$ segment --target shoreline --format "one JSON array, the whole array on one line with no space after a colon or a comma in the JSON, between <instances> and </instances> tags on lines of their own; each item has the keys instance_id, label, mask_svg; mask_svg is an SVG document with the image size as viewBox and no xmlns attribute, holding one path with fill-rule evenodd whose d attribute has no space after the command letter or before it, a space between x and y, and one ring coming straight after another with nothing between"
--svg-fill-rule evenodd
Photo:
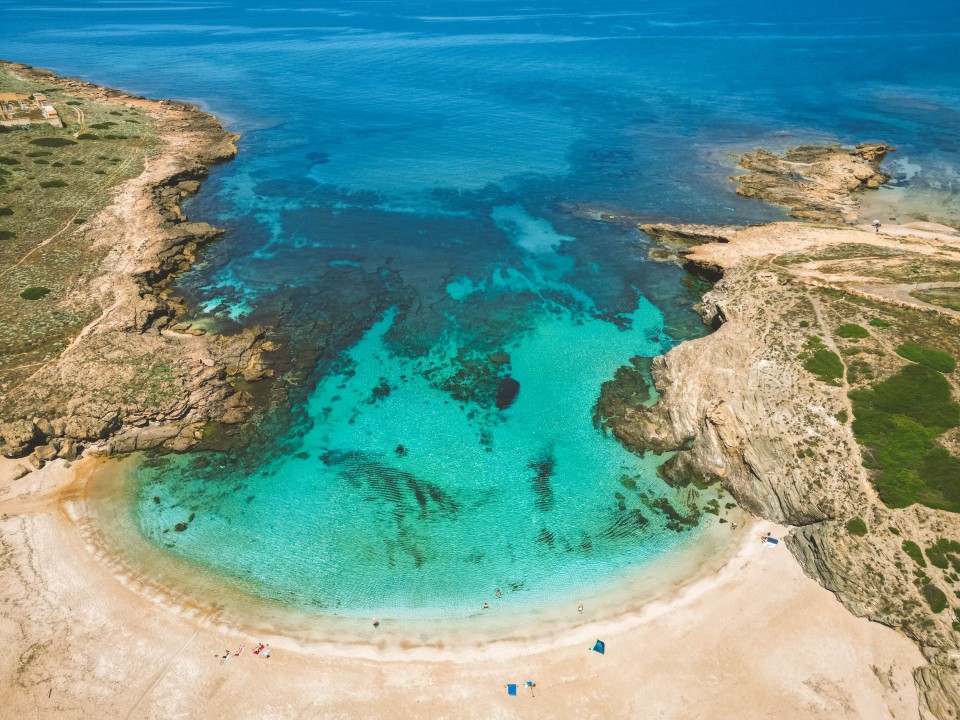
<instances>
[{"instance_id":1,"label":"shoreline","mask_svg":"<svg viewBox=\"0 0 960 720\"><path fill-rule=\"evenodd\" d=\"M556 632L575 629L582 624L567 612L580 600L590 607L592 618L608 621L639 612L652 603L667 602L724 568L736 555L751 524L749 517L737 518L740 525L734 536L728 525L717 524L689 537L682 545L635 568L630 576L620 577L587 594L549 597L544 604L526 600L511 610L507 602L464 615L432 608L423 612L427 617L395 616L387 611L374 613L382 623L378 631L371 633L369 615L358 610L346 613L303 610L253 595L210 571L193 566L189 560L161 551L129 527L120 527L113 513L125 514L127 505L117 494L123 492L124 469L115 462L109 470L100 465L95 480L89 472L68 509L72 521L80 528L87 545L113 572L121 583L173 612L189 617L214 612L223 627L243 628L260 634L297 636L300 649L367 645L374 637L402 648L466 649L481 644L513 645L535 643Z\"/></svg>"},{"instance_id":2,"label":"shoreline","mask_svg":"<svg viewBox=\"0 0 960 720\"><path fill-rule=\"evenodd\" d=\"M78 505L84 502L84 473L93 472L101 461L95 458L68 469L57 463L16 482L0 502L0 537L5 547L20 548L0 565L0 576L9 597L19 598L15 615L0 610L0 627L13 623L29 636L48 638L27 666L28 675L52 678L39 683L21 683L22 672L0 663L0 677L11 678L8 710L59 708L62 717L82 717L96 707L103 717L168 717L185 712L198 717L255 717L301 713L362 715L491 717L510 708L502 684L532 678L537 682L536 698L524 711L534 717L623 717L656 706L664 717L685 717L690 703L698 703L706 719L764 710L782 717L808 717L812 707L837 717L916 717L916 701L910 673L922 660L912 643L888 629L853 617L804 573L783 546L766 547L757 542L762 531L781 531L763 520L744 524L738 544L719 570L704 573L667 596L608 619L594 619L588 604L584 619L547 638L429 647L372 636L365 643L304 646L295 638L252 635L194 607L173 613L151 591L124 585L76 527ZM268 665L248 653L256 642L268 642L274 651ZM586 650L598 636L608 644L606 658ZM228 670L215 656L230 647ZM242 644L248 649L242 658L231 654ZM583 697L592 697L590 710L583 712ZM106 661L111 669L106 674L94 668ZM816 615L816 629L804 620Z\"/></svg>"}]
</instances>

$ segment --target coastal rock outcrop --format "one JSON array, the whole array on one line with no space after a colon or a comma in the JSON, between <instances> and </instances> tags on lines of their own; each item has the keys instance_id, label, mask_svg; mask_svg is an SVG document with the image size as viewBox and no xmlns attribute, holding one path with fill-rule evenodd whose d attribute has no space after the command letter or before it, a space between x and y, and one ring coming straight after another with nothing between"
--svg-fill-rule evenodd
<instances>
[{"instance_id":1,"label":"coastal rock outcrop","mask_svg":"<svg viewBox=\"0 0 960 720\"><path fill-rule=\"evenodd\" d=\"M821 222L837 222L855 216L857 207L854 191L864 188L876 188L888 181L889 177L881 171L880 164L885 156L895 149L885 144L861 144L851 149L838 146L802 146L788 150L783 157L763 149L742 155L738 163L747 170L747 174L732 178L738 185L736 192L742 196L772 202L786 206L793 217Z\"/></svg>"},{"instance_id":2,"label":"coastal rock outcrop","mask_svg":"<svg viewBox=\"0 0 960 720\"><path fill-rule=\"evenodd\" d=\"M876 459L865 455L852 430L852 391L895 373L908 362L894 351L903 340L930 341L960 357L960 325L953 317L921 303L885 303L879 284L894 283L913 266L942 262L945 273L960 266L960 252L943 238L906 228L891 237L868 229L828 227L797 223L777 223L749 228L645 225L646 234L664 243L677 262L694 272L709 267L719 278L697 308L715 333L681 344L649 363L659 400L650 408L635 391L632 372L603 385L597 420L634 452L675 453L659 470L670 484L719 482L750 513L795 527L785 541L806 572L834 594L852 612L900 630L917 642L930 664L915 674L925 718L955 718L960 702L960 604L956 601L960 551L960 515L917 504L904 508L884 504L871 481ZM957 396L960 378L953 370L945 376ZM871 293L858 289L869 275Z\"/></svg>"}]
</instances>

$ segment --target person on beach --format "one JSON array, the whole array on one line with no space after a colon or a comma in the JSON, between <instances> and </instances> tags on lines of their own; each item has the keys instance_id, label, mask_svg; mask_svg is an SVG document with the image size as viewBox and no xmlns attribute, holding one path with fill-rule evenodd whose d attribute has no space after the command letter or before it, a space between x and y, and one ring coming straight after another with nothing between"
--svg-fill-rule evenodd
<instances>
[{"instance_id":1,"label":"person on beach","mask_svg":"<svg viewBox=\"0 0 960 720\"><path fill-rule=\"evenodd\" d=\"M584 609L584 605L583 602L579 602L577 610L578 610L578 613L582 613Z\"/></svg>"},{"instance_id":2,"label":"person on beach","mask_svg":"<svg viewBox=\"0 0 960 720\"><path fill-rule=\"evenodd\" d=\"M881 226L880 220L874 219L872 222L872 226L875 231L875 233L879 233L879 230Z\"/></svg>"},{"instance_id":3,"label":"person on beach","mask_svg":"<svg viewBox=\"0 0 960 720\"><path fill-rule=\"evenodd\" d=\"M501 591L498 587L495 591L495 595L497 598L501 598Z\"/></svg>"},{"instance_id":4,"label":"person on beach","mask_svg":"<svg viewBox=\"0 0 960 720\"><path fill-rule=\"evenodd\" d=\"M372 624L374 628L378 628L380 624L379 620L377 618L373 618Z\"/></svg>"},{"instance_id":5,"label":"person on beach","mask_svg":"<svg viewBox=\"0 0 960 720\"><path fill-rule=\"evenodd\" d=\"M490 605L486 602L484 602L482 606L483 609L489 609Z\"/></svg>"}]
</instances>

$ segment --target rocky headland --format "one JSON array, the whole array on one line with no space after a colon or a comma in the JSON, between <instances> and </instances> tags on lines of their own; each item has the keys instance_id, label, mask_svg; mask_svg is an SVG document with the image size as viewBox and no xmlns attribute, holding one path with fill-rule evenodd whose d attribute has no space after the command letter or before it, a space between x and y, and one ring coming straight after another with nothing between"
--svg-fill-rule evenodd
<instances>
[{"instance_id":1,"label":"rocky headland","mask_svg":"<svg viewBox=\"0 0 960 720\"><path fill-rule=\"evenodd\" d=\"M737 184L736 191L739 195L779 204L789 208L791 217L819 222L834 222L856 218L859 206L854 191L877 188L891 179L879 169L884 157L895 149L885 144L861 144L851 149L838 146L802 146L788 150L783 156L761 149L741 155L738 163L749 173L730 179Z\"/></svg>"},{"instance_id":2,"label":"rocky headland","mask_svg":"<svg viewBox=\"0 0 960 720\"><path fill-rule=\"evenodd\" d=\"M20 64L3 63L0 69L19 80L58 91L65 105L105 109L112 115L134 108L155 133L157 144L144 153L141 172L117 186L103 189L109 194L97 212L80 225L39 240L20 263L37 252L49 252L68 236L78 236L86 251L100 260L65 284L60 307L93 306L92 320L66 340L63 349L6 383L0 401L0 452L7 457L24 457L23 473L58 457L73 460L85 447L116 453L162 446L181 451L195 444L218 423L239 424L251 415L251 397L246 385L270 375L263 354L273 348L262 330L250 329L228 336L215 334L180 321L186 310L169 289L173 276L191 266L202 246L221 237L224 232L205 223L189 222L179 208L183 199L197 192L212 165L230 160L236 153L238 136L225 130L216 118L187 103L145 99ZM83 126L84 112L78 112L72 138L104 140Z\"/></svg>"},{"instance_id":3,"label":"rocky headland","mask_svg":"<svg viewBox=\"0 0 960 720\"><path fill-rule=\"evenodd\" d=\"M649 250L654 259L680 262L688 271L716 283L697 308L714 333L678 346L649 364L659 398L652 406L633 386L636 373L624 372L604 387L600 403L603 424L624 444L637 452L674 453L661 469L666 482L676 485L719 482L753 515L793 526L786 542L807 573L833 592L851 612L900 630L916 641L930 664L915 672L923 718L956 718L960 704L960 517L955 513L960 485L960 431L956 426L960 378L951 359L960 356L960 320L954 312L909 295L917 283L940 281L953 288L960 268L960 234L954 228L926 223L880 228L832 224L856 211L858 190L884 182L878 164L889 147L877 146L801 148L781 158L760 150L740 162L751 171L737 192L788 205L794 215L817 222L784 222L752 227L642 225L644 232L658 242ZM927 434L911 435L909 413L929 424L929 414L943 411L946 419ZM916 346L941 354L937 370L918 366ZM911 395L904 377L922 377L931 384ZM887 435L882 443L868 434L870 422L879 423ZM935 386L939 405L925 405L924 393ZM889 446L912 444L911 450L897 455ZM909 396L891 400L893 387Z\"/></svg>"}]
</instances>

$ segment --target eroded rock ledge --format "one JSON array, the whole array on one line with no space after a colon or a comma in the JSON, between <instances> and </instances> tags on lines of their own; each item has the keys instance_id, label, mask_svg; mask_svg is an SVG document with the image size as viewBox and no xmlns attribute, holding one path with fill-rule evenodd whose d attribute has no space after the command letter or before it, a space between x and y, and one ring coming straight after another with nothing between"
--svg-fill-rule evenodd
<instances>
[{"instance_id":1,"label":"eroded rock ledge","mask_svg":"<svg viewBox=\"0 0 960 720\"><path fill-rule=\"evenodd\" d=\"M145 99L23 65L4 63L6 69L22 78L60 87L71 94L103 103L139 107L155 123L163 146L159 154L147 158L142 173L114 190L114 202L88 221L85 231L95 245L107 248L106 257L95 276L80 278L70 298L95 298L103 312L57 357L40 368L26 381L5 391L0 401L0 451L9 458L26 456L35 468L57 457L71 460L87 446L106 452L122 452L161 446L183 451L197 442L206 423L240 423L251 414L251 396L242 386L270 375L263 353L273 348L261 330L247 330L231 336L217 336L177 321L185 310L168 290L172 277L194 263L199 247L222 236L222 231L203 223L188 222L179 208L181 200L197 191L212 165L235 157L238 136L225 130L214 117L189 104Z\"/></svg>"}]
</instances>

